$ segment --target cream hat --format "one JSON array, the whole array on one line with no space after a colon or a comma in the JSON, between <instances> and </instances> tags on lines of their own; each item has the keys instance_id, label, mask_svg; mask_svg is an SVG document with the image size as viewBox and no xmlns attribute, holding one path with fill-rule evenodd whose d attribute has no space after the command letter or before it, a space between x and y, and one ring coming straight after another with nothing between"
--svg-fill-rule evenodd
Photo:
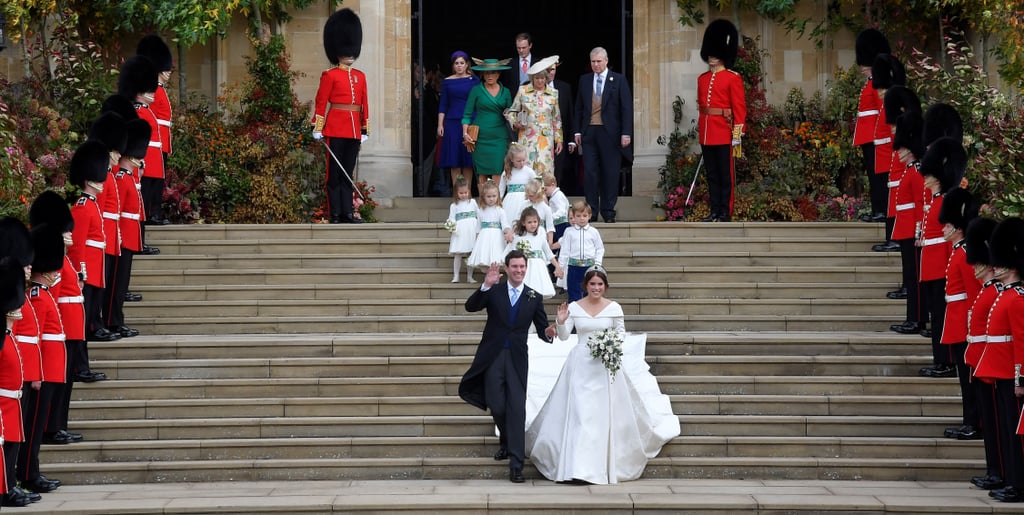
<instances>
[{"instance_id":1,"label":"cream hat","mask_svg":"<svg viewBox=\"0 0 1024 515\"><path fill-rule=\"evenodd\" d=\"M533 76L534 75L546 72L550 68L558 63L559 57L558 55L553 55L540 60L534 63L527 71L527 75Z\"/></svg>"}]
</instances>

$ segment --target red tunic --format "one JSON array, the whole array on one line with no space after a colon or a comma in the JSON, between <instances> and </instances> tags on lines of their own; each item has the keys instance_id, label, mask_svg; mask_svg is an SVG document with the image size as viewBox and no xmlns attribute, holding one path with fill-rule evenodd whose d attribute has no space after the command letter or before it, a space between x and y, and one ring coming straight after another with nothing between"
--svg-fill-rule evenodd
<instances>
[{"instance_id":1,"label":"red tunic","mask_svg":"<svg viewBox=\"0 0 1024 515\"><path fill-rule=\"evenodd\" d=\"M362 134L369 132L369 118L366 77L363 72L345 65L341 65L322 72L316 96L313 123L315 132L322 132L324 136L354 139L360 139Z\"/></svg>"},{"instance_id":2,"label":"red tunic","mask_svg":"<svg viewBox=\"0 0 1024 515\"><path fill-rule=\"evenodd\" d=\"M66 362L65 335L56 302L51 293L45 286L34 283L30 290L29 297L35 309L40 329L40 342L39 346L42 363L42 380L46 382L59 383L65 382Z\"/></svg>"},{"instance_id":3,"label":"red tunic","mask_svg":"<svg viewBox=\"0 0 1024 515\"><path fill-rule=\"evenodd\" d=\"M943 224L938 223L938 218L943 198L941 194L933 194L926 190L925 218L923 224L923 238L921 254L920 282L944 279L946 266L952 249L952 244L944 239L943 232Z\"/></svg>"},{"instance_id":4,"label":"red tunic","mask_svg":"<svg viewBox=\"0 0 1024 515\"><path fill-rule=\"evenodd\" d=\"M105 288L104 273L104 255L106 239L104 235L101 211L95 197L84 192L71 209L74 226L72 236L73 242L66 253L80 273L83 262L85 266L86 284L100 288Z\"/></svg>"},{"instance_id":5,"label":"red tunic","mask_svg":"<svg viewBox=\"0 0 1024 515\"><path fill-rule=\"evenodd\" d=\"M907 167L900 161L896 152L891 152L891 162L889 168L889 180L887 184L888 192L887 217L896 217L896 196L902 177L907 173Z\"/></svg>"},{"instance_id":6,"label":"red tunic","mask_svg":"<svg viewBox=\"0 0 1024 515\"><path fill-rule=\"evenodd\" d=\"M151 108L145 103L136 102L135 107L137 115L148 123L151 129L151 136L145 159L146 165L144 169L144 177L159 179L164 178L163 147L161 140L158 122Z\"/></svg>"},{"instance_id":7,"label":"red tunic","mask_svg":"<svg viewBox=\"0 0 1024 515\"><path fill-rule=\"evenodd\" d=\"M895 221L891 238L893 240L913 239L916 235L917 224L921 223L923 219L923 207L924 189L923 178L917 170L916 162L906 165L904 172L901 176L895 197Z\"/></svg>"},{"instance_id":8,"label":"red tunic","mask_svg":"<svg viewBox=\"0 0 1024 515\"><path fill-rule=\"evenodd\" d=\"M940 342L944 344L953 344L967 341L968 329L968 311L976 299L981 288L980 282L975 276L973 267L966 262L966 252L963 239L952 246L953 250L948 261L946 272L945 297L946 307L943 325L943 331Z\"/></svg>"},{"instance_id":9,"label":"red tunic","mask_svg":"<svg viewBox=\"0 0 1024 515\"><path fill-rule=\"evenodd\" d=\"M975 373L978 378L1003 379L1014 379L1014 364L1022 361L1015 361L1015 353L1020 353L1024 358L1024 349L1019 350L1014 347L1018 345L1024 345L1024 332L1013 335L1013 329L1022 330L1024 325L1019 323L1020 313L1024 313L1024 300L1014 287L1020 285L1020 281L1002 286L996 299L988 315L986 330L986 344ZM1011 327L1011 318L1017 318L1016 328ZM1021 342L1014 343L1014 336ZM1016 309L1016 316L1011 316Z\"/></svg>"},{"instance_id":10,"label":"red tunic","mask_svg":"<svg viewBox=\"0 0 1024 515\"><path fill-rule=\"evenodd\" d=\"M41 381L41 355L39 349L40 329L31 300L27 291L26 300L22 308L23 318L14 324L13 331L18 345L22 360L22 367L24 382Z\"/></svg>"},{"instance_id":11,"label":"red tunic","mask_svg":"<svg viewBox=\"0 0 1024 515\"><path fill-rule=\"evenodd\" d=\"M158 83L158 86L154 96L154 100L150 106L159 127L159 135L162 146L161 149L163 153L169 154L172 152L171 141L171 134L172 116L171 105L165 88L162 83Z\"/></svg>"},{"instance_id":12,"label":"red tunic","mask_svg":"<svg viewBox=\"0 0 1024 515\"><path fill-rule=\"evenodd\" d=\"M66 256L59 281L53 287L53 291L58 295L56 300L64 329L66 340L85 340L85 321L84 298L78 283L78 277L73 265L69 258Z\"/></svg>"},{"instance_id":13,"label":"red tunic","mask_svg":"<svg viewBox=\"0 0 1024 515\"><path fill-rule=\"evenodd\" d=\"M102 192L97 195L97 203L100 207L102 214L105 239L105 254L119 257L121 246L119 226L120 210L120 194L118 190L117 180L114 172L110 171L107 175Z\"/></svg>"},{"instance_id":14,"label":"red tunic","mask_svg":"<svg viewBox=\"0 0 1024 515\"><path fill-rule=\"evenodd\" d=\"M857 116L855 124L853 145L858 146L874 142L874 132L882 102L877 92L872 86L872 80L869 78L862 90L859 98Z\"/></svg>"},{"instance_id":15,"label":"red tunic","mask_svg":"<svg viewBox=\"0 0 1024 515\"><path fill-rule=\"evenodd\" d=\"M120 198L120 209L119 228L122 248L136 252L141 252L142 246L141 221L143 217L143 210L140 189L140 184L137 179L136 171L121 168L116 176Z\"/></svg>"},{"instance_id":16,"label":"red tunic","mask_svg":"<svg viewBox=\"0 0 1024 515\"><path fill-rule=\"evenodd\" d=\"M3 423L2 434L4 441L20 442L24 440L20 399L24 380L23 376L21 359L17 344L11 330L5 332L3 347L0 351L0 419Z\"/></svg>"},{"instance_id":17,"label":"red tunic","mask_svg":"<svg viewBox=\"0 0 1024 515\"><path fill-rule=\"evenodd\" d=\"M884 103L879 102L878 113L873 133L874 155L874 171L876 174L890 172L892 168L893 149L892 142L893 133L891 126L887 124L885 118Z\"/></svg>"},{"instance_id":18,"label":"red tunic","mask_svg":"<svg viewBox=\"0 0 1024 515\"><path fill-rule=\"evenodd\" d=\"M999 292L998 288L999 284L994 279L986 282L968 311L968 335L967 340L968 344L965 354L965 361L972 369L972 374L976 371L980 358L984 351L987 341L987 328L988 314Z\"/></svg>"},{"instance_id":19,"label":"red tunic","mask_svg":"<svg viewBox=\"0 0 1024 515\"><path fill-rule=\"evenodd\" d=\"M698 125L699 133L699 143L703 145L732 145L734 128L738 127L742 135L746 114L745 93L742 77L733 70L723 69L718 71L707 71L699 76L697 82L697 96L699 111ZM720 109L731 109L731 119L717 112ZM713 110L712 114L706 114L707 109Z\"/></svg>"}]
</instances>

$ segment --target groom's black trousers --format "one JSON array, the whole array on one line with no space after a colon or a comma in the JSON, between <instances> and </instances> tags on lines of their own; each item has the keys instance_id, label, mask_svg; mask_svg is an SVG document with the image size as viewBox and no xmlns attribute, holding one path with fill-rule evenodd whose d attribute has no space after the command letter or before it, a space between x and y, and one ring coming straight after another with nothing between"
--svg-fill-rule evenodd
<instances>
[{"instance_id":1,"label":"groom's black trousers","mask_svg":"<svg viewBox=\"0 0 1024 515\"><path fill-rule=\"evenodd\" d=\"M486 371L484 380L485 390L485 399L490 409L495 425L499 428L501 446L507 448L510 458L510 468L522 469L525 458L525 426L526 392L522 386L525 382L518 377L509 348L504 348Z\"/></svg>"}]
</instances>

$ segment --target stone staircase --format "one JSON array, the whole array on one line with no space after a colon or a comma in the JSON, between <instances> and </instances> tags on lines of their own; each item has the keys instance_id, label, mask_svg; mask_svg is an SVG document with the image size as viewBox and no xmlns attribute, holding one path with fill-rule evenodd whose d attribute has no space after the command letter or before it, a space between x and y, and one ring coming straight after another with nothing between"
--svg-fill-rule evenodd
<instances>
[{"instance_id":1,"label":"stone staircase","mask_svg":"<svg viewBox=\"0 0 1024 515\"><path fill-rule=\"evenodd\" d=\"M473 479L505 477L507 464L489 458L496 445L489 417L457 398L458 380L469 364L485 319L461 307L474 285L452 284L447 233L434 221L341 226L169 226L150 230L150 239L163 253L136 258L132 290L144 294L144 302L126 305L128 319L144 336L90 345L94 368L108 373L111 381L75 385L71 429L86 434L84 443L43 447L44 472L69 484L340 479ZM902 303L883 299L899 280L898 255L869 252L884 230L875 224L637 223L597 224L606 243L611 296L623 304L629 330L648 332L648 361L680 418L683 432L648 465L644 478L787 479L838 479L960 481L983 470L981 443L942 439L942 429L960 422L956 380L919 378L915 370L930 363L927 340L886 332L888 324L901 320ZM527 477L541 477L529 467Z\"/></svg>"}]
</instances>

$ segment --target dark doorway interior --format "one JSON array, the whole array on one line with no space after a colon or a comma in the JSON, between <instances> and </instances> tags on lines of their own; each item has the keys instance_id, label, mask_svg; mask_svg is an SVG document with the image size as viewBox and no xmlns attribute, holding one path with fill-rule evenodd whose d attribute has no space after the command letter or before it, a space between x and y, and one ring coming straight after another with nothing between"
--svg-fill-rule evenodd
<instances>
[{"instance_id":1,"label":"dark doorway interior","mask_svg":"<svg viewBox=\"0 0 1024 515\"><path fill-rule=\"evenodd\" d=\"M589 51L596 46L603 46L609 54L609 67L626 75L632 84L632 0L528 0L520 2L486 2L478 0L413 0L412 5L412 56L415 63L423 63L424 73L433 70L443 78L451 73L449 57L456 50L463 50L473 57L507 59L515 56L515 35L527 31L533 38L532 54L536 59L558 54L562 64L557 70L558 79L568 82L575 91L580 74L589 72ZM437 107L429 86L422 90L422 98L415 90L412 101L412 157L417 176L413 191L418 196L436 196L444 193L444 188L437 187L444 174L429 171L429 167L422 165L436 143ZM414 80L413 88L418 91L422 87Z\"/></svg>"}]
</instances>

